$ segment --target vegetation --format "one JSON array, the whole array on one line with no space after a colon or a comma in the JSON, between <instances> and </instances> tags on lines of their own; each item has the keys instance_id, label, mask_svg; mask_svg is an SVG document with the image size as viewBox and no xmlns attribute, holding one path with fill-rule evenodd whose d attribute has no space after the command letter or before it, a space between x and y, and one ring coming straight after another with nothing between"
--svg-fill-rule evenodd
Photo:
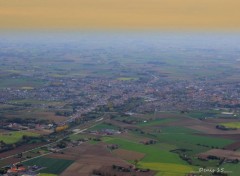
<instances>
[{"instance_id":1,"label":"vegetation","mask_svg":"<svg viewBox=\"0 0 240 176\"><path fill-rule=\"evenodd\" d=\"M159 125L170 122L176 121L178 119L170 118L167 118L163 119L157 119L151 120L144 122L139 123L138 126L144 127L145 126L154 126Z\"/></svg>"},{"instance_id":2,"label":"vegetation","mask_svg":"<svg viewBox=\"0 0 240 176\"><path fill-rule=\"evenodd\" d=\"M40 135L38 134L26 131L13 131L15 132L11 132L0 134L0 141L2 141L7 144L11 144L15 143L19 141L25 136L31 136L36 137Z\"/></svg>"},{"instance_id":3,"label":"vegetation","mask_svg":"<svg viewBox=\"0 0 240 176\"><path fill-rule=\"evenodd\" d=\"M118 130L119 128L111 124L107 123L102 123L100 124L95 126L89 129L90 130L94 131L95 130L109 129Z\"/></svg>"},{"instance_id":4,"label":"vegetation","mask_svg":"<svg viewBox=\"0 0 240 176\"><path fill-rule=\"evenodd\" d=\"M47 173L59 175L61 173L75 161L62 159L57 159L41 157L42 158L39 158L33 159L23 163L23 164L31 166L35 165L43 167L45 167L47 168L40 171L42 173Z\"/></svg>"},{"instance_id":5,"label":"vegetation","mask_svg":"<svg viewBox=\"0 0 240 176\"><path fill-rule=\"evenodd\" d=\"M222 123L220 124L228 128L238 128L239 130L240 126L240 122L231 122L227 123Z\"/></svg>"}]
</instances>

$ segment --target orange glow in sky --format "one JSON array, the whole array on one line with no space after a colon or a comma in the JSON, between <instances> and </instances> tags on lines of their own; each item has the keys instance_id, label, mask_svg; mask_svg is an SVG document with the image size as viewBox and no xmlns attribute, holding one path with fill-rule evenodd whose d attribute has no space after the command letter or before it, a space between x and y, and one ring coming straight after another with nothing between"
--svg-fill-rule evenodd
<instances>
[{"instance_id":1,"label":"orange glow in sky","mask_svg":"<svg viewBox=\"0 0 240 176\"><path fill-rule=\"evenodd\" d=\"M189 29L193 28L200 29L240 29L240 0L0 0L0 29L37 28L71 28L75 29L82 28L151 28Z\"/></svg>"}]
</instances>

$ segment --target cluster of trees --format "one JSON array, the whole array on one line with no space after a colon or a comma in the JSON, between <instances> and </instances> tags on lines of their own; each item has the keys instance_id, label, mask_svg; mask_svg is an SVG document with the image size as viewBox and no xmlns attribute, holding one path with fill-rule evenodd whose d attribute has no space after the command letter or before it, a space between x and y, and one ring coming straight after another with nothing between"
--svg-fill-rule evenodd
<instances>
[{"instance_id":1,"label":"cluster of trees","mask_svg":"<svg viewBox=\"0 0 240 176\"><path fill-rule=\"evenodd\" d=\"M8 170L9 169L11 169L6 167L4 168L0 168L0 174L6 174Z\"/></svg>"},{"instance_id":2,"label":"cluster of trees","mask_svg":"<svg viewBox=\"0 0 240 176\"><path fill-rule=\"evenodd\" d=\"M67 143L64 141L62 141L58 143L57 146L58 147L62 149L62 148L66 148L67 147Z\"/></svg>"},{"instance_id":3,"label":"cluster of trees","mask_svg":"<svg viewBox=\"0 0 240 176\"><path fill-rule=\"evenodd\" d=\"M120 172L131 172L131 168L126 168L121 166L113 165L112 164L112 169L115 170L119 171Z\"/></svg>"},{"instance_id":4,"label":"cluster of trees","mask_svg":"<svg viewBox=\"0 0 240 176\"><path fill-rule=\"evenodd\" d=\"M191 158L184 152L187 152L192 151L192 150L181 148L173 150L172 150L169 152L177 153L181 159L187 162L191 165L193 164L193 162Z\"/></svg>"},{"instance_id":5,"label":"cluster of trees","mask_svg":"<svg viewBox=\"0 0 240 176\"><path fill-rule=\"evenodd\" d=\"M144 145L149 145L156 144L158 142L155 140L150 140L142 143L146 144Z\"/></svg>"},{"instance_id":6,"label":"cluster of trees","mask_svg":"<svg viewBox=\"0 0 240 176\"><path fill-rule=\"evenodd\" d=\"M213 148L218 149L220 148L216 146L211 146L203 144L198 144L196 145L208 148L212 148L215 149Z\"/></svg>"},{"instance_id":7,"label":"cluster of trees","mask_svg":"<svg viewBox=\"0 0 240 176\"><path fill-rule=\"evenodd\" d=\"M237 128L234 128L226 127L223 125L217 125L216 128L222 130L227 130L225 131L230 130L237 130Z\"/></svg>"},{"instance_id":8,"label":"cluster of trees","mask_svg":"<svg viewBox=\"0 0 240 176\"><path fill-rule=\"evenodd\" d=\"M116 176L116 174L107 172L106 171L96 170L96 169L92 171L92 174L98 176Z\"/></svg>"}]
</instances>

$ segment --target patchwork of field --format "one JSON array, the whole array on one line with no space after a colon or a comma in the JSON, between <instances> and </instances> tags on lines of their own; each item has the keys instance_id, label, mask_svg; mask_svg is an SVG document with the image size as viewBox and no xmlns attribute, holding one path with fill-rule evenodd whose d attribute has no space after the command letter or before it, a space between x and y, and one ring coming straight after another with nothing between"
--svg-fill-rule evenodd
<instances>
[{"instance_id":1,"label":"patchwork of field","mask_svg":"<svg viewBox=\"0 0 240 176\"><path fill-rule=\"evenodd\" d=\"M82 144L82 145L70 149L65 151L64 155L60 154L53 154L49 155L49 157L54 158L60 158L58 159L66 158L75 160L75 162L62 173L61 176L67 176L71 175L73 176L77 176L81 175L82 176L86 176L90 174L94 169L99 169L104 166L111 166L114 164L129 167L130 164L129 164L125 161L112 155L107 149L105 145L101 144L92 145L90 144Z\"/></svg>"},{"instance_id":2,"label":"patchwork of field","mask_svg":"<svg viewBox=\"0 0 240 176\"><path fill-rule=\"evenodd\" d=\"M131 159L130 162L134 163L135 159L141 161L137 163L137 167L147 168L160 172L167 172L171 170L171 173L176 173L180 175L183 175L193 170L195 168L191 166L185 166L188 164L179 158L177 154L169 152L169 150L165 148L166 149L162 149L160 144L149 146L133 142L128 140L117 138L106 138L105 142L109 144L118 144L120 148L120 151L129 151L126 153L136 152L145 154L143 158L139 160L139 156L137 155L138 156L133 155L132 157L127 157L127 160ZM124 154L123 156L119 155L121 158L125 159ZM179 168L183 169L179 171ZM134 156L136 157L134 160Z\"/></svg>"},{"instance_id":3,"label":"patchwork of field","mask_svg":"<svg viewBox=\"0 0 240 176\"><path fill-rule=\"evenodd\" d=\"M183 176L190 172L197 171L199 167L206 167L215 168L219 166L219 160L215 160L203 161L198 159L199 156L205 156L212 155L227 158L239 157L239 152L231 151L231 149L238 150L239 144L234 135L240 136L236 133L227 133L230 131L220 131L223 133L217 134L213 133L216 124L229 122L225 119L206 119L202 120L190 117L186 115L172 112L173 113L162 113L141 115L137 114L133 116L129 116L127 120L132 120L137 123L128 124L125 117L121 117L107 120L89 129L83 133L70 135L69 139L75 141L83 139L89 139L89 141L83 143L78 146L71 147L65 150L61 153L53 153L43 157L30 160L24 164L31 165L35 164L46 167L39 172L49 174L54 174L64 176L87 176L97 169L106 172L114 173L118 176L122 176L123 173L112 170L112 165L118 165L124 167L134 167L153 170L153 172L135 174L138 176ZM103 131L107 129L110 130L120 130L122 134L105 135L90 133L88 131ZM232 164L222 163L221 167L225 167L234 171L230 176L236 176L237 167L240 164ZM107 146L117 146L117 149L111 149ZM94 141L95 138L101 141Z\"/></svg>"},{"instance_id":4,"label":"patchwork of field","mask_svg":"<svg viewBox=\"0 0 240 176\"><path fill-rule=\"evenodd\" d=\"M148 123L144 122L140 123L141 129L145 133L133 132L112 137L102 137L103 142L110 144L116 144L120 147L114 152L121 151L132 151L146 154L137 164L139 167L152 169L158 172L158 175L183 175L192 171L196 171L199 169L195 165L201 165L205 167L217 167L218 161L205 162L198 160L197 157L198 153L206 152L214 148L224 148L235 144L235 139L234 135L239 135L238 131L233 132L231 131L224 131L216 129L216 125L220 122L225 122L230 119L213 119L200 120L196 118L192 118L182 114L168 113L159 115L150 114L144 117L144 115L138 115L142 121L150 119ZM171 152L179 149L185 149L186 151L182 153L191 158L193 165L187 163L179 158L179 153ZM138 143L142 140L147 140L155 139L157 143L153 145L145 145ZM122 123L112 123L114 125L123 127ZM216 130L216 134L221 134L217 136L212 136ZM173 169L178 167L183 169ZM138 129L138 123L135 128ZM134 162L133 158L130 162ZM170 119L166 118L167 115ZM130 158L126 158L128 161Z\"/></svg>"}]
</instances>

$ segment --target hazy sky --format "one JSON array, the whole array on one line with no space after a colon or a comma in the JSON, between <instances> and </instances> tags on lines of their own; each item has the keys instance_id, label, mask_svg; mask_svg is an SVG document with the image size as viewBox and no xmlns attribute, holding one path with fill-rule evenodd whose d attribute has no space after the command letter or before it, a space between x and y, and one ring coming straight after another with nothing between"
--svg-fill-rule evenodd
<instances>
[{"instance_id":1,"label":"hazy sky","mask_svg":"<svg viewBox=\"0 0 240 176\"><path fill-rule=\"evenodd\" d=\"M240 29L240 0L0 0L0 29L17 29L22 28L33 29L46 28L44 29L59 28L76 29L91 28L95 29L102 28L114 28L119 29L124 28L143 29L147 28L160 29L225 29L237 30Z\"/></svg>"}]
</instances>

